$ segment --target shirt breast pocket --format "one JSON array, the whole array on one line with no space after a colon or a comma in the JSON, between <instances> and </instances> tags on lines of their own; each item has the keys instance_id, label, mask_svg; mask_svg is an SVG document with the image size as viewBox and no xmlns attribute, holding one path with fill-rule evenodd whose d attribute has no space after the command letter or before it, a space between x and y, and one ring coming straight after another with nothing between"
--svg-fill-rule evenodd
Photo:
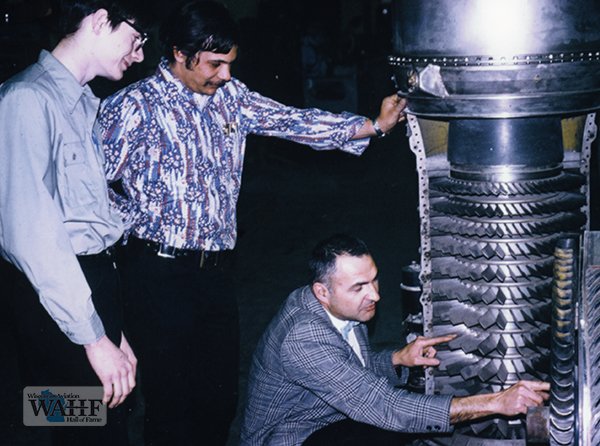
<instances>
[{"instance_id":1,"label":"shirt breast pocket","mask_svg":"<svg viewBox=\"0 0 600 446\"><path fill-rule=\"evenodd\" d=\"M63 171L59 182L62 186L61 195L65 203L72 208L84 206L89 206L97 203L99 195L102 191L103 172L93 168L96 165L93 160L88 159L88 156L93 154L86 154L85 145L81 140L76 142L67 142L62 144L62 163Z\"/></svg>"}]
</instances>

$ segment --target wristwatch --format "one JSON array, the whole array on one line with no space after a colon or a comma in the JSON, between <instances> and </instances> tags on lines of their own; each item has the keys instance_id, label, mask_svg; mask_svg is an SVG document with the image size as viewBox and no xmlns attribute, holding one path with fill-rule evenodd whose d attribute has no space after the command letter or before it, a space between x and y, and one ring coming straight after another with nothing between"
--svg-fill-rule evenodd
<instances>
[{"instance_id":1,"label":"wristwatch","mask_svg":"<svg viewBox=\"0 0 600 446\"><path fill-rule=\"evenodd\" d=\"M377 119L373 119L373 128L378 138L384 137L386 134L381 128L378 122L377 123Z\"/></svg>"}]
</instances>

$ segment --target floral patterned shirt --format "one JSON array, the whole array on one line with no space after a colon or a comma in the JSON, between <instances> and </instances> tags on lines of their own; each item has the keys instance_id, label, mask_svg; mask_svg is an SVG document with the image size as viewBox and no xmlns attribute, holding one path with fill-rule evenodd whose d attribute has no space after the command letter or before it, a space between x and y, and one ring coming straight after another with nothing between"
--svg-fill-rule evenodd
<instances>
[{"instance_id":1,"label":"floral patterned shirt","mask_svg":"<svg viewBox=\"0 0 600 446\"><path fill-rule=\"evenodd\" d=\"M248 134L275 136L308 145L317 150L338 149L358 155L368 146L369 138L350 140L364 124L366 118L347 113L335 114L315 109L298 109L284 105L251 91L237 79L233 79L211 96L194 93L186 87L171 73L167 61L163 59L154 75L128 86L103 102L95 129L96 142L104 147L106 175L109 181L121 180L125 195L112 194L114 202L128 227L128 233L140 238L166 244L177 248L216 251L234 248L236 238L236 206L240 189L246 138Z\"/></svg>"}]
</instances>

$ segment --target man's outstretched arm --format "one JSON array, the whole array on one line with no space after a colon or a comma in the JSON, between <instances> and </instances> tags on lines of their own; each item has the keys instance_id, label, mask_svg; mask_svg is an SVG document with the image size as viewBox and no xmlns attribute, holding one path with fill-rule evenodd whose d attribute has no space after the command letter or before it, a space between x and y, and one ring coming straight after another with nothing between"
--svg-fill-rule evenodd
<instances>
[{"instance_id":1,"label":"man's outstretched arm","mask_svg":"<svg viewBox=\"0 0 600 446\"><path fill-rule=\"evenodd\" d=\"M450 424L456 424L462 422L497 414L508 416L513 416L526 413L528 408L542 405L549 397L550 384L545 382L535 381L519 381L508 389L495 393L453 398L450 409Z\"/></svg>"}]
</instances>

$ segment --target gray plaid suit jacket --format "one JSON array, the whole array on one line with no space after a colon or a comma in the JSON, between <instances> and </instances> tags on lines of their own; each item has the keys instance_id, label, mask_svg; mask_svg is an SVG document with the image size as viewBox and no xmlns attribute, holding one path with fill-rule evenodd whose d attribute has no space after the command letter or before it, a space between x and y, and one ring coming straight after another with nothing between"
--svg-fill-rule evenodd
<instances>
[{"instance_id":1,"label":"gray plaid suit jacket","mask_svg":"<svg viewBox=\"0 0 600 446\"><path fill-rule=\"evenodd\" d=\"M355 331L366 366L364 367L350 346L332 324L324 309L307 286L296 290L290 295L261 338L254 355L248 383L248 396L241 433L241 445L299 445L313 432L329 424L348 418L385 429L406 432L450 432L449 415L451 396L416 394L394 386L405 383L408 372L403 368L400 379L391 361L392 350L376 353L370 350L366 325L358 324Z\"/></svg>"}]
</instances>

